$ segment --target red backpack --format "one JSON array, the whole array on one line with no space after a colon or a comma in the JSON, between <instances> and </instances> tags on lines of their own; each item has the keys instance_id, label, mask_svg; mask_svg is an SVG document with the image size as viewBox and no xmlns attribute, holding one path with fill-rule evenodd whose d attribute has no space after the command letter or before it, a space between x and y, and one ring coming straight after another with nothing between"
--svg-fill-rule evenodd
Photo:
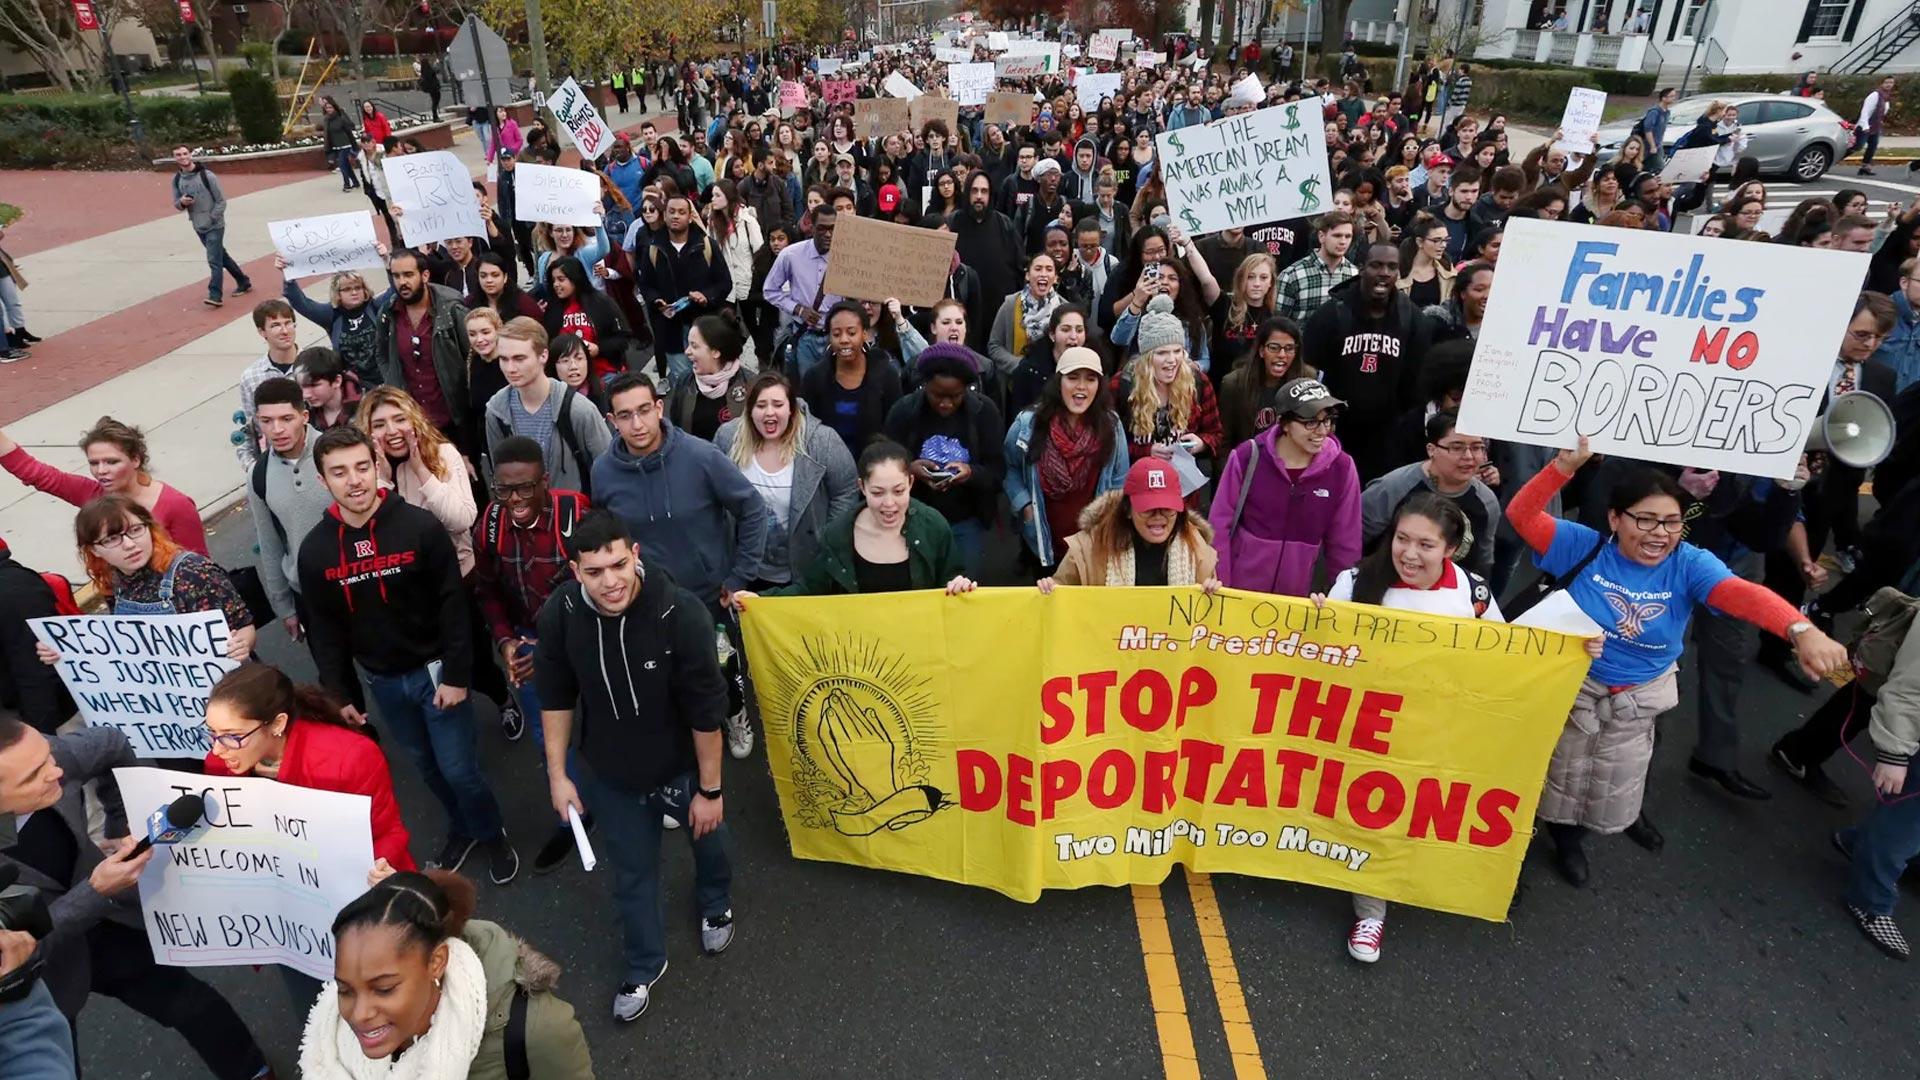
<instances>
[{"instance_id":1,"label":"red backpack","mask_svg":"<svg viewBox=\"0 0 1920 1080\"><path fill-rule=\"evenodd\" d=\"M39 575L53 596L55 613L62 616L75 616L84 614L77 603L71 582L59 573L44 571Z\"/></svg>"}]
</instances>

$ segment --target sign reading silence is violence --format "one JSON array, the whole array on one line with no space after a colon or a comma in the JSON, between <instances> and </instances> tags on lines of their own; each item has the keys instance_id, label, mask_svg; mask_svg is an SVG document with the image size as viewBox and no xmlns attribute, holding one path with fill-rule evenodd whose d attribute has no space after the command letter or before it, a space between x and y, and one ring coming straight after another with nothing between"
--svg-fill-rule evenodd
<instances>
[{"instance_id":1,"label":"sign reading silence is violence","mask_svg":"<svg viewBox=\"0 0 1920 1080\"><path fill-rule=\"evenodd\" d=\"M1195 588L1067 589L1045 596L1032 589L983 589L959 598L929 593L761 599L745 615L744 634L767 731L769 760L794 855L978 884L1030 902L1044 889L1160 882L1174 866L1296 880L1496 921L1505 918L1548 762L1588 663L1581 639L1550 630L1228 590L1210 596Z\"/></svg>"}]
</instances>

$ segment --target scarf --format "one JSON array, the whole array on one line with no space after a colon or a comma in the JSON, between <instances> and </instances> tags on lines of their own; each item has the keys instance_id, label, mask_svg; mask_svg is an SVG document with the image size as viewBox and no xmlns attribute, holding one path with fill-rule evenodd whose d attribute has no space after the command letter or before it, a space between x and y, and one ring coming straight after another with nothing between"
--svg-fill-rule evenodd
<instances>
[{"instance_id":1,"label":"scarf","mask_svg":"<svg viewBox=\"0 0 1920 1080\"><path fill-rule=\"evenodd\" d=\"M1062 416L1049 424L1047 445L1043 449L1037 462L1041 491L1045 496L1059 498L1086 488L1103 459L1096 426L1087 422L1074 424Z\"/></svg>"},{"instance_id":2,"label":"scarf","mask_svg":"<svg viewBox=\"0 0 1920 1080\"><path fill-rule=\"evenodd\" d=\"M737 358L712 375L695 374L695 379L700 395L709 399L719 399L725 395L730 383L740 369L741 361Z\"/></svg>"},{"instance_id":3,"label":"scarf","mask_svg":"<svg viewBox=\"0 0 1920 1080\"><path fill-rule=\"evenodd\" d=\"M1167 546L1167 579L1170 586L1195 584L1195 567L1191 547L1176 535ZM1105 586L1132 586L1135 582L1136 560L1134 545L1130 543L1110 556L1105 571Z\"/></svg>"},{"instance_id":4,"label":"scarf","mask_svg":"<svg viewBox=\"0 0 1920 1080\"><path fill-rule=\"evenodd\" d=\"M467 943L457 938L449 940L450 956L439 1001L426 1032L395 1061L388 1058L372 1059L365 1057L352 1030L340 1015L337 982L326 982L309 1015L300 1051L299 1073L306 1080L466 1080L483 1037L488 1013L485 971L478 956Z\"/></svg>"},{"instance_id":5,"label":"scarf","mask_svg":"<svg viewBox=\"0 0 1920 1080\"><path fill-rule=\"evenodd\" d=\"M1013 352L1017 356L1023 356L1027 343L1045 337L1048 323L1053 311L1062 303L1061 296L1057 289L1051 290L1045 302L1033 297L1030 287L1022 290L1017 299L1015 309L1015 336Z\"/></svg>"}]
</instances>

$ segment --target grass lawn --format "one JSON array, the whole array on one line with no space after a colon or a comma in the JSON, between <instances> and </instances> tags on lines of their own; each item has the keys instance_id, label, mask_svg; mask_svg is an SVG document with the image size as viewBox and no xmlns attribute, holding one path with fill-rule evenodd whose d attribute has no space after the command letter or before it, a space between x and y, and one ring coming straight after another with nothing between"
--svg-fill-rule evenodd
<instances>
[{"instance_id":1,"label":"grass lawn","mask_svg":"<svg viewBox=\"0 0 1920 1080\"><path fill-rule=\"evenodd\" d=\"M9 226L22 217L23 211L19 207L9 203L0 202L0 227Z\"/></svg>"}]
</instances>

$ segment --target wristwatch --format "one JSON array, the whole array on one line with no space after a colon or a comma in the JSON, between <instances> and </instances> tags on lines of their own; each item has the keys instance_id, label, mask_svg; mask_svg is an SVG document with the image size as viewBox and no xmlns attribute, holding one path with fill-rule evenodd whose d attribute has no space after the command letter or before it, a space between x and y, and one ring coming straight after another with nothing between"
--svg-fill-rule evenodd
<instances>
[{"instance_id":1,"label":"wristwatch","mask_svg":"<svg viewBox=\"0 0 1920 1080\"><path fill-rule=\"evenodd\" d=\"M1799 620L1789 625L1786 629L1787 637L1790 642L1796 642L1799 635L1806 631L1814 629L1814 625L1806 620Z\"/></svg>"},{"instance_id":2,"label":"wristwatch","mask_svg":"<svg viewBox=\"0 0 1920 1080\"><path fill-rule=\"evenodd\" d=\"M715 787L710 789L706 788L696 788L698 794L711 800L719 800L722 796L722 787Z\"/></svg>"}]
</instances>

